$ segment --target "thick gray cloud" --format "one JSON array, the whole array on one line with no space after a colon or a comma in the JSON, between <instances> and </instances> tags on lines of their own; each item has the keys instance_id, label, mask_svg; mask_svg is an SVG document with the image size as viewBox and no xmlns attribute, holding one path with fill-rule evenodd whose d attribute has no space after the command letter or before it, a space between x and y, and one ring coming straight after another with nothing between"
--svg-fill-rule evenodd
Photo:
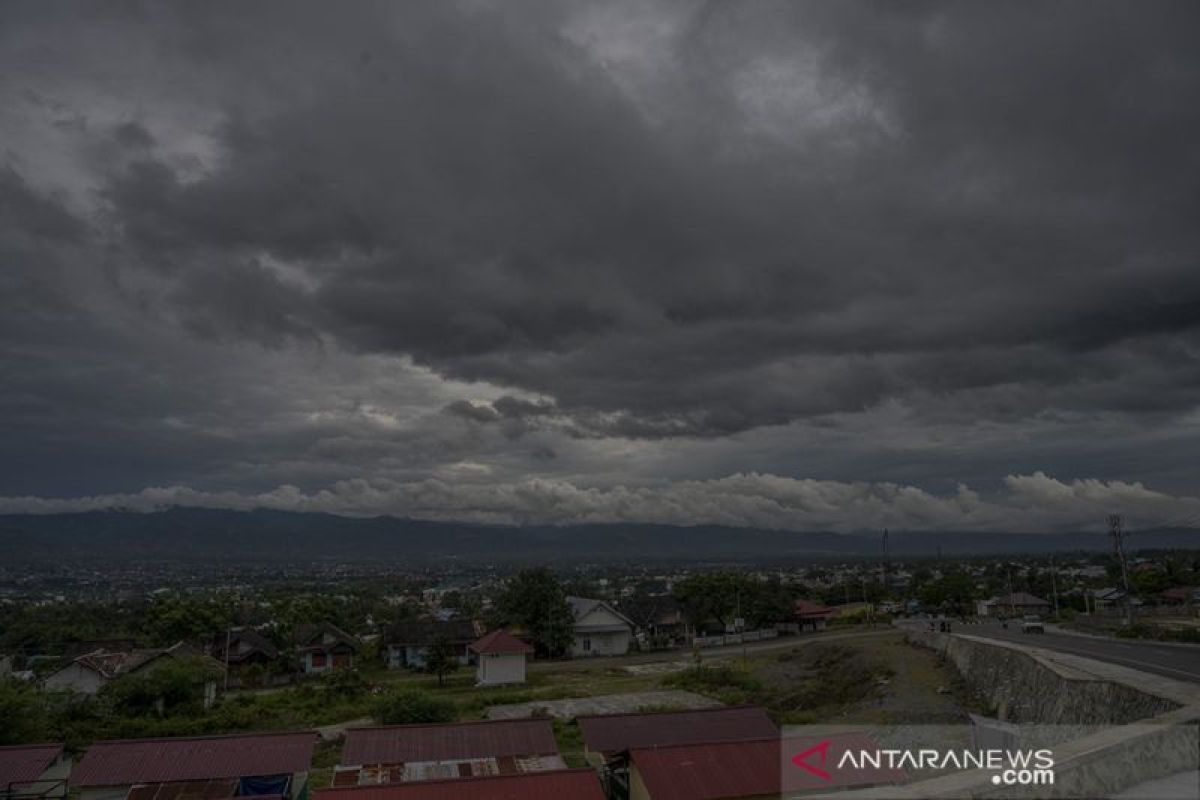
<instances>
[{"instance_id":1,"label":"thick gray cloud","mask_svg":"<svg viewBox=\"0 0 1200 800\"><path fill-rule=\"evenodd\" d=\"M747 474L913 487L952 499L961 481L1004 497L1007 474L1135 482L1178 495L1195 495L1200 395L1200 104L1195 4L1100 2L1030 9L995 3L425 3L215 5L7 3L0 11L0 256L3 260L0 432L16 458L0 476L0 495L113 495L164 485L249 497L287 483L312 493L346 480L482 482L499 490L535 479L613 495Z\"/></svg>"}]
</instances>

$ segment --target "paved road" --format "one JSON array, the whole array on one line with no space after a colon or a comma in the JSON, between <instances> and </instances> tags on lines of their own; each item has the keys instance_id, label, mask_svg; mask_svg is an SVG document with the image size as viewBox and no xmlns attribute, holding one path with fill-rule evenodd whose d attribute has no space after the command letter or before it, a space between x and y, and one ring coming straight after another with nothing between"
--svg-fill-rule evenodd
<instances>
[{"instance_id":1,"label":"paved road","mask_svg":"<svg viewBox=\"0 0 1200 800\"><path fill-rule=\"evenodd\" d=\"M1051 632L1039 635L1021 633L1019 623L1013 623L1005 630L998 622L987 622L977 625L954 625L953 632L1016 642L1095 659L1152 673L1175 679L1200 683L1200 645L1159 644L1138 640L1094 637Z\"/></svg>"}]
</instances>

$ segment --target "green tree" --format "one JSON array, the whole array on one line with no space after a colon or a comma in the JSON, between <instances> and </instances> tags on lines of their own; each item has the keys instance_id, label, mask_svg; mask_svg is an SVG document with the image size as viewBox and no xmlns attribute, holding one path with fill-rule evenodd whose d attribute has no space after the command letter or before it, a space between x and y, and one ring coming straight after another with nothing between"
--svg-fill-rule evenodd
<instances>
[{"instance_id":1,"label":"green tree","mask_svg":"<svg viewBox=\"0 0 1200 800\"><path fill-rule=\"evenodd\" d=\"M388 691L376 699L372 707L372 714L377 723L384 724L437 723L454 721L457 717L457 707L454 702L448 699L434 696L422 691L410 689Z\"/></svg>"},{"instance_id":2,"label":"green tree","mask_svg":"<svg viewBox=\"0 0 1200 800\"><path fill-rule=\"evenodd\" d=\"M30 685L13 680L0 679L0 720L4 720L0 727L0 745L28 743L42 740L47 736L46 713L42 696Z\"/></svg>"},{"instance_id":3,"label":"green tree","mask_svg":"<svg viewBox=\"0 0 1200 800\"><path fill-rule=\"evenodd\" d=\"M219 677L220 668L199 658L171 658L141 672L124 675L106 684L101 690L101 694L117 712L126 716L143 716L151 714L162 716L193 715L202 712L206 685Z\"/></svg>"},{"instance_id":4,"label":"green tree","mask_svg":"<svg viewBox=\"0 0 1200 800\"><path fill-rule=\"evenodd\" d=\"M740 606L744 617L756 589L753 584L745 575L732 572L713 572L690 576L676 583L672 593L678 602L684 615L693 626L700 628L714 620L719 624L722 631L732 624Z\"/></svg>"},{"instance_id":5,"label":"green tree","mask_svg":"<svg viewBox=\"0 0 1200 800\"><path fill-rule=\"evenodd\" d=\"M146 626L151 638L157 645L168 646L180 641L192 641L205 638L232 625L232 614L229 608L220 602L210 599L168 597L154 602L146 612Z\"/></svg>"},{"instance_id":6,"label":"green tree","mask_svg":"<svg viewBox=\"0 0 1200 800\"><path fill-rule=\"evenodd\" d=\"M500 623L506 625L518 625L530 633L539 652L550 657L562 656L568 650L573 640L574 615L562 587L550 571L544 568L536 568L522 571L508 582L497 603L497 616Z\"/></svg>"},{"instance_id":7,"label":"green tree","mask_svg":"<svg viewBox=\"0 0 1200 800\"><path fill-rule=\"evenodd\" d=\"M457 653L447 638L443 636L438 636L428 649L425 660L425 670L437 676L439 688L444 686L445 676L457 670L460 665L458 660Z\"/></svg>"}]
</instances>

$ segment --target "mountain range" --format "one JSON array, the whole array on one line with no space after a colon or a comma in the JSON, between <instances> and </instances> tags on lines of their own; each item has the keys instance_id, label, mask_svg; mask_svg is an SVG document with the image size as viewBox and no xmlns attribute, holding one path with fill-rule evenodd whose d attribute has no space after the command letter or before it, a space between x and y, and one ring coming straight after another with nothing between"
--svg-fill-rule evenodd
<instances>
[{"instance_id":1,"label":"mountain range","mask_svg":"<svg viewBox=\"0 0 1200 800\"><path fill-rule=\"evenodd\" d=\"M0 515L0 551L10 563L25 561L121 560L298 562L302 561L375 562L379 561L505 563L673 561L678 562L742 562L842 558L873 558L882 555L881 535L779 531L706 525L684 526L621 523L554 526L511 526L416 520L386 516L365 518L268 510L240 511L191 508L175 508L153 513L116 510L44 515ZM1099 532L1027 533L891 531L888 550L893 557L945 555L953 556L1107 550L1111 539ZM1175 528L1133 532L1127 542L1131 549L1200 549L1200 530Z\"/></svg>"}]
</instances>

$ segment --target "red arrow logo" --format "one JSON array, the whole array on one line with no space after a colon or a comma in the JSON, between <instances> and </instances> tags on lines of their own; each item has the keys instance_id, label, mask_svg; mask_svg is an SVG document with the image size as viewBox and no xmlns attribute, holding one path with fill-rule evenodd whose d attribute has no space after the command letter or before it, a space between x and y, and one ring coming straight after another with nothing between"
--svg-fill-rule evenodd
<instances>
[{"instance_id":1,"label":"red arrow logo","mask_svg":"<svg viewBox=\"0 0 1200 800\"><path fill-rule=\"evenodd\" d=\"M826 763L828 750L831 742L826 740L796 755L792 759L793 764L826 781L830 781L832 777L826 770L808 763L807 759L815 754L820 754L820 762L822 766Z\"/></svg>"}]
</instances>

